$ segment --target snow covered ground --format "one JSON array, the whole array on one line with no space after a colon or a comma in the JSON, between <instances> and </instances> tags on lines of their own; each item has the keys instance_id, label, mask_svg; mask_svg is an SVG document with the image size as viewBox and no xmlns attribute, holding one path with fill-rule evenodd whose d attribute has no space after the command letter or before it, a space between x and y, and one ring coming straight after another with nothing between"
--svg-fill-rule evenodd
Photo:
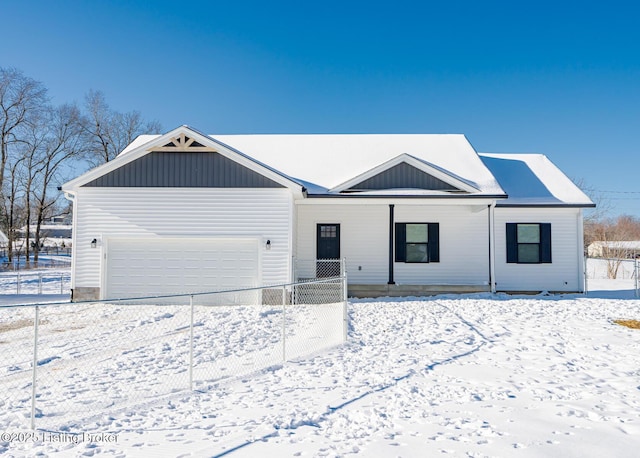
<instances>
[{"instance_id":1,"label":"snow covered ground","mask_svg":"<svg viewBox=\"0 0 640 458\"><path fill-rule=\"evenodd\" d=\"M182 391L119 408L102 405L76 411L75 417L56 424L54 418L38 418L48 426L29 437L28 421L12 409L25 399L0 400L0 433L0 452L8 456L40 455L45 456L321 456L412 457L416 456L637 457L640 440L640 331L617 326L612 320L620 318L640 319L640 301L633 296L632 281L593 280L590 295L516 296L483 294L351 301L349 307L350 326L348 343L284 365L273 365L260 373L201 388L201 392ZM165 349L147 345L135 354L123 353L118 367L105 372L97 363L92 377L69 375L68 391L81 394L98 388L123 392L137 389L132 381L119 376L119 371L135 370L137 362L170 365ZM166 327L177 317L160 314L129 322L128 333L134 341L145 326ZM107 325L96 335L88 354L121 338L117 330ZM57 340L72 347L78 329L58 329ZM0 362L0 376L8 373L7 360ZM229 323L241 323L240 317L228 316Z\"/></svg>"}]
</instances>

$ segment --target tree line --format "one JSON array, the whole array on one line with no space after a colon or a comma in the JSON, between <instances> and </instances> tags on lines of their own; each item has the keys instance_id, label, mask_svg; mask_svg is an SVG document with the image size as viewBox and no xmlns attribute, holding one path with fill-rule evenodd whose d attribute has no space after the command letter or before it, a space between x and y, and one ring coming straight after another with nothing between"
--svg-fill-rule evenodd
<instances>
[{"instance_id":1,"label":"tree line","mask_svg":"<svg viewBox=\"0 0 640 458\"><path fill-rule=\"evenodd\" d=\"M60 105L52 105L47 89L43 83L28 76L16 68L0 68L0 227L8 239L6 254L10 262L18 252L23 252L28 265L32 260L36 266L43 236L42 225L53 217L70 215L71 207L57 189L64 182L87 169L110 161L140 134L161 132L161 127L157 121L146 121L138 110L122 113L111 108L102 92L91 90L86 94L83 104L67 103Z\"/></svg>"}]
</instances>

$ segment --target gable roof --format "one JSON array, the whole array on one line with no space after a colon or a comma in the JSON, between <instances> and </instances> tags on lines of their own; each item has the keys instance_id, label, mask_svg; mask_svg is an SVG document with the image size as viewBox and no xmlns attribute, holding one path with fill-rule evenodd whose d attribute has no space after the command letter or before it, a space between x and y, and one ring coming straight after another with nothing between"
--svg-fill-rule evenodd
<instances>
[{"instance_id":1,"label":"gable roof","mask_svg":"<svg viewBox=\"0 0 640 458\"><path fill-rule=\"evenodd\" d=\"M304 192L311 196L327 197L344 195L377 196L462 196L498 198L498 206L560 206L593 207L593 202L554 165L542 154L478 154L464 136L459 134L330 134L205 135L190 127L182 126L164 135L142 135L130 144L115 160L88 172L63 186L65 192L92 182L152 152L170 153L175 150L188 151L194 144L197 151L218 153L282 186L292 189L297 197L302 197ZM203 182L202 186L209 186L211 182ZM251 175L246 173L245 178L251 180ZM169 186L177 185L168 181ZM406 186L401 182L407 180Z\"/></svg>"},{"instance_id":2,"label":"gable roof","mask_svg":"<svg viewBox=\"0 0 640 458\"><path fill-rule=\"evenodd\" d=\"M468 192L479 195L504 196L504 191L483 163L464 135L456 134L310 134L285 135L271 134L267 135L213 135L216 139L276 168L288 176L306 180L327 189L332 193L340 192L345 185L356 184L358 177L369 177L385 168L384 164L415 159L411 164L459 188L464 187Z\"/></svg>"},{"instance_id":3,"label":"gable roof","mask_svg":"<svg viewBox=\"0 0 640 458\"><path fill-rule=\"evenodd\" d=\"M95 168L63 185L62 190L68 192L83 186L132 187L143 186L195 187L223 186L234 187L288 187L298 195L302 196L304 186L276 170L226 145L187 126L181 126L161 136L151 136L147 135L139 137L112 161ZM155 167L161 167L172 176L149 173L150 164L153 172Z\"/></svg>"},{"instance_id":4,"label":"gable roof","mask_svg":"<svg viewBox=\"0 0 640 458\"><path fill-rule=\"evenodd\" d=\"M497 206L561 206L584 207L595 207L595 205L587 195L583 192L559 169L543 154L506 154L480 153L479 155L482 160L508 194L508 199L497 202Z\"/></svg>"},{"instance_id":5,"label":"gable roof","mask_svg":"<svg viewBox=\"0 0 640 458\"><path fill-rule=\"evenodd\" d=\"M448 171L426 161L420 160L408 154L401 154L388 161L373 168L331 189L331 193L362 191L376 191L394 189L419 189L437 192L463 191L471 193L480 191L477 186L455 175Z\"/></svg>"}]
</instances>

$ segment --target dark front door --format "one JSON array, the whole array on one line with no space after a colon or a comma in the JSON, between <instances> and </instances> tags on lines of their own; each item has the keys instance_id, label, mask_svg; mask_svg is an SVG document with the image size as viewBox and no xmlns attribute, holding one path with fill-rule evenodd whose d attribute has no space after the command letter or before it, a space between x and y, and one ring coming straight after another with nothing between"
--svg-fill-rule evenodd
<instances>
[{"instance_id":1,"label":"dark front door","mask_svg":"<svg viewBox=\"0 0 640 458\"><path fill-rule=\"evenodd\" d=\"M319 278L338 276L340 275L340 224L317 224L317 232L316 275Z\"/></svg>"}]
</instances>

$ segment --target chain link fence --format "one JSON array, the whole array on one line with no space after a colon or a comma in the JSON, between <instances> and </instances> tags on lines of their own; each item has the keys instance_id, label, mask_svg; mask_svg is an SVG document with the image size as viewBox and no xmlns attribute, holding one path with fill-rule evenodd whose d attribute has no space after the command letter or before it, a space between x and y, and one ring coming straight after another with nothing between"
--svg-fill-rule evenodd
<instances>
[{"instance_id":1,"label":"chain link fence","mask_svg":"<svg viewBox=\"0 0 640 458\"><path fill-rule=\"evenodd\" d=\"M5 294L69 294L71 281L70 269L52 269L48 270L38 270L36 271L28 270L0 273L0 290Z\"/></svg>"},{"instance_id":2,"label":"chain link fence","mask_svg":"<svg viewBox=\"0 0 640 458\"><path fill-rule=\"evenodd\" d=\"M585 265L585 280L588 290L589 286L589 280L612 280L632 283L631 287L634 289L635 297L640 297L640 259L600 258L586 258Z\"/></svg>"},{"instance_id":3,"label":"chain link fence","mask_svg":"<svg viewBox=\"0 0 640 458\"><path fill-rule=\"evenodd\" d=\"M294 267L294 278L300 281L322 278L343 276L345 273L345 259L300 259L296 258L293 263Z\"/></svg>"},{"instance_id":4,"label":"chain link fence","mask_svg":"<svg viewBox=\"0 0 640 458\"><path fill-rule=\"evenodd\" d=\"M80 420L101 422L99 419L183 390L208 390L227 380L242 376L343 343L346 338L346 276L290 284L230 291L86 303L49 304L37 306L0 306L0 413L0 428L22 427L55 428L61 431L73 431L81 428Z\"/></svg>"}]
</instances>

